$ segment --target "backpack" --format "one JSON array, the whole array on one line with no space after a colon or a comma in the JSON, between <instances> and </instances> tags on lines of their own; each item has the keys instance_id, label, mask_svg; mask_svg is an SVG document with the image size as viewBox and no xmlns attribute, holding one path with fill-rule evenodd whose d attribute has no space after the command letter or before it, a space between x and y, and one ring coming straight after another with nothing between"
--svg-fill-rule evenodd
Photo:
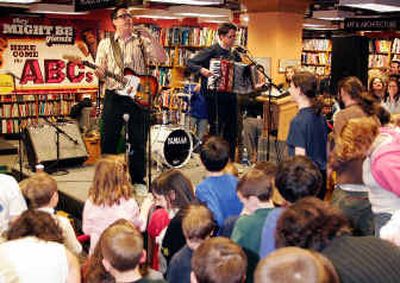
<instances>
[{"instance_id":1,"label":"backpack","mask_svg":"<svg viewBox=\"0 0 400 283\"><path fill-rule=\"evenodd\" d=\"M398 196L400 196L400 133L399 129L393 128L381 128L380 133L386 135L392 136L392 141L384 145L376 151L371 155L371 173L378 184L383 188L394 193Z\"/></svg>"}]
</instances>

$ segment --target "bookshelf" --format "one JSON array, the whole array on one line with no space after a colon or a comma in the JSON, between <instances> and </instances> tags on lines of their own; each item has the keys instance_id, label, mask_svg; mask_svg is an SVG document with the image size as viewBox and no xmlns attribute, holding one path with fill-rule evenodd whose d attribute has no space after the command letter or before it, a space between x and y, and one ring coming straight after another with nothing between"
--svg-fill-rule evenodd
<instances>
[{"instance_id":1,"label":"bookshelf","mask_svg":"<svg viewBox=\"0 0 400 283\"><path fill-rule=\"evenodd\" d=\"M390 39L369 39L369 59L368 63L369 69L380 69L385 70L389 68L391 61L395 59L400 60L400 38L394 38Z\"/></svg>"},{"instance_id":2,"label":"bookshelf","mask_svg":"<svg viewBox=\"0 0 400 283\"><path fill-rule=\"evenodd\" d=\"M330 74L331 60L331 55L332 45L330 39L303 39L303 43L301 59L301 64L303 69L307 70L320 75L327 76Z\"/></svg>"},{"instance_id":3,"label":"bookshelf","mask_svg":"<svg viewBox=\"0 0 400 283\"><path fill-rule=\"evenodd\" d=\"M57 93L45 94L23 93L0 95L0 133L4 135L16 134L19 133L19 125L22 129L28 125L35 125L40 123L44 117L50 117L59 118L68 117L72 106L79 100L83 94L70 92L71 93ZM91 95L92 101L95 101L95 93Z\"/></svg>"},{"instance_id":4,"label":"bookshelf","mask_svg":"<svg viewBox=\"0 0 400 283\"><path fill-rule=\"evenodd\" d=\"M156 76L162 88L171 88L173 89L182 88L184 83L187 79L185 72L188 59L201 49L216 43L217 37L217 26L175 26L161 27L154 24L146 24L147 27L151 29L154 35L156 35L165 49L167 54L168 59L167 62L157 67L151 64L152 75ZM237 45L247 46L247 28L239 27L237 34Z\"/></svg>"}]
</instances>

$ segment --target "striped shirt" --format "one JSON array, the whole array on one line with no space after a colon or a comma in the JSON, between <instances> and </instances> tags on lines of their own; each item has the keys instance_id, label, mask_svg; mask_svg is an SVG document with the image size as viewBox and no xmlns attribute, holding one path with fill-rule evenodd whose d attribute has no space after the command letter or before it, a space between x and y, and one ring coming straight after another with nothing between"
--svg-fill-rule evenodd
<instances>
[{"instance_id":1,"label":"striped shirt","mask_svg":"<svg viewBox=\"0 0 400 283\"><path fill-rule=\"evenodd\" d=\"M114 34L115 41L119 44L123 61L124 68L130 68L138 74L145 74L145 64L142 52L140 46L140 39L134 34L125 41L116 34ZM108 37L101 40L98 47L96 59L96 65L105 67L106 70L115 74L122 75L123 71L117 63L114 57L113 49L111 43L111 39ZM156 58L155 50L152 47L150 39L146 38L143 38L144 49L145 57L149 60ZM124 88L123 84L118 82L111 78L106 78L105 83L106 89L111 90L120 89Z\"/></svg>"}]
</instances>

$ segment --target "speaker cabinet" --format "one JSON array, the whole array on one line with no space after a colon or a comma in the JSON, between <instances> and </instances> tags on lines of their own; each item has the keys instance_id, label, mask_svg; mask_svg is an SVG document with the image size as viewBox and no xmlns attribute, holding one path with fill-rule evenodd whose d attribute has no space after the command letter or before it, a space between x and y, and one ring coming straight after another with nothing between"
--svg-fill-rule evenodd
<instances>
[{"instance_id":1,"label":"speaker cabinet","mask_svg":"<svg viewBox=\"0 0 400 283\"><path fill-rule=\"evenodd\" d=\"M33 169L36 164L40 163L44 165L46 169L49 165L57 160L57 131L56 126L59 130L59 142L60 164L63 166L81 164L86 160L88 156L78 125L73 122L65 122L63 123L55 123L55 127L49 124L34 126L28 126L25 131L25 140L26 150L29 164ZM66 136L66 134L72 138L72 140Z\"/></svg>"},{"instance_id":2,"label":"speaker cabinet","mask_svg":"<svg viewBox=\"0 0 400 283\"><path fill-rule=\"evenodd\" d=\"M342 37L332 37L332 46L331 79L331 88L333 93L337 94L337 83L343 78L349 76L356 76L361 80L364 86L367 86L368 80L368 57L369 53L368 46L368 38L357 36L344 36Z\"/></svg>"}]
</instances>

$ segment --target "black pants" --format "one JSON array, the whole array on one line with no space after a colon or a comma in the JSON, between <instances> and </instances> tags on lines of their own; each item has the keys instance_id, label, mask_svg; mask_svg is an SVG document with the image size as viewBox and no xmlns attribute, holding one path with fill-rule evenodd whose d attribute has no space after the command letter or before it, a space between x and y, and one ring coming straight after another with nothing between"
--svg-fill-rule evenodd
<instances>
[{"instance_id":1,"label":"black pants","mask_svg":"<svg viewBox=\"0 0 400 283\"><path fill-rule=\"evenodd\" d=\"M230 93L221 93L211 92L206 96L207 100L208 112L208 117L210 128L210 135L218 135L224 138L229 143L230 147L230 157L232 161L234 161L235 155L235 151L237 135L237 101L236 94Z\"/></svg>"},{"instance_id":2,"label":"black pants","mask_svg":"<svg viewBox=\"0 0 400 283\"><path fill-rule=\"evenodd\" d=\"M131 150L129 156L129 172L133 183L137 183L144 184L144 180L146 173L146 145L148 129L148 111L138 106L131 98L119 95L110 90L106 90L103 113L103 133L101 142L102 154L115 154L117 151L117 145L121 130L125 122L123 118L124 113L129 114L128 128L129 142L131 145Z\"/></svg>"}]
</instances>

